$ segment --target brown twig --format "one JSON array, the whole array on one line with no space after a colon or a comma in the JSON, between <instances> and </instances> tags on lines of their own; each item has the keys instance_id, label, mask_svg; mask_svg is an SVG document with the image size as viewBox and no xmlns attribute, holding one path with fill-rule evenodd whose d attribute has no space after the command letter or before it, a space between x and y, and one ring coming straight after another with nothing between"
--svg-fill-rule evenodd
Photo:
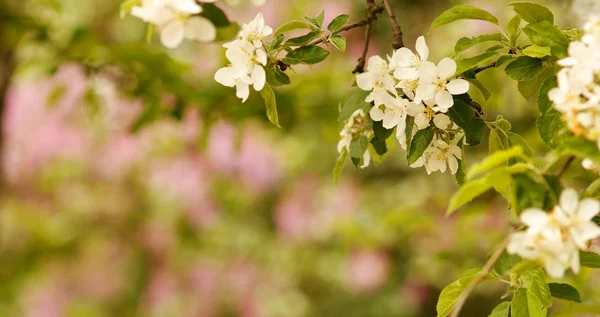
<instances>
[{"instance_id":1,"label":"brown twig","mask_svg":"<svg viewBox=\"0 0 600 317\"><path fill-rule=\"evenodd\" d=\"M383 12L384 8L375 5L374 0L367 0L368 12L367 16L363 19L351 24L347 25L338 31L330 34L330 36L356 28L365 26L370 25L377 19L377 15ZM313 41L308 45L317 45L324 42L327 38L323 38Z\"/></svg>"},{"instance_id":2,"label":"brown twig","mask_svg":"<svg viewBox=\"0 0 600 317\"><path fill-rule=\"evenodd\" d=\"M474 70L474 73L477 74L488 69L493 68L495 67L495 63L493 63L479 67Z\"/></svg>"},{"instance_id":3,"label":"brown twig","mask_svg":"<svg viewBox=\"0 0 600 317\"><path fill-rule=\"evenodd\" d=\"M575 156L570 156L560 170L557 174L558 177L560 177L565 173L568 168L573 162L575 160Z\"/></svg>"},{"instance_id":4,"label":"brown twig","mask_svg":"<svg viewBox=\"0 0 600 317\"><path fill-rule=\"evenodd\" d=\"M358 60L358 63L355 68L352 72L354 74L359 73L363 73L366 61L366 56L368 52L371 34L371 24L367 24L365 34L365 39L363 51L361 56Z\"/></svg>"},{"instance_id":5,"label":"brown twig","mask_svg":"<svg viewBox=\"0 0 600 317\"><path fill-rule=\"evenodd\" d=\"M396 17L391 6L390 5L388 0L383 0L384 5L390 19L390 23L391 23L393 33L392 44L393 49L397 50L398 49L404 47L403 38L403 34L400 26L397 21Z\"/></svg>"},{"instance_id":6,"label":"brown twig","mask_svg":"<svg viewBox=\"0 0 600 317\"><path fill-rule=\"evenodd\" d=\"M484 266L479 274L471 282L462 293L459 298L457 303L450 316L451 317L458 317L462 308L464 305L470 294L479 283L483 281L492 270L507 246L508 242L506 240L498 247L490 257Z\"/></svg>"}]
</instances>

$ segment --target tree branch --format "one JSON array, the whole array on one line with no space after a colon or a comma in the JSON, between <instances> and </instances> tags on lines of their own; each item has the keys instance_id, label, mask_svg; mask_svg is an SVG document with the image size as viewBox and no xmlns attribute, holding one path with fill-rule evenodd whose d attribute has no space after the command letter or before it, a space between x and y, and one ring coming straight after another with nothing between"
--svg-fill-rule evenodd
<instances>
[{"instance_id":1,"label":"tree branch","mask_svg":"<svg viewBox=\"0 0 600 317\"><path fill-rule=\"evenodd\" d=\"M493 63L479 67L474 70L474 73L477 74L488 69L495 67L495 63Z\"/></svg>"},{"instance_id":2,"label":"tree branch","mask_svg":"<svg viewBox=\"0 0 600 317\"><path fill-rule=\"evenodd\" d=\"M477 285L484 280L494 267L494 266L506 248L509 241L505 241L498 247L490 257L484 266L479 274L467 287L462 293L459 298L457 303L450 317L458 317L461 310L469 296Z\"/></svg>"},{"instance_id":3,"label":"tree branch","mask_svg":"<svg viewBox=\"0 0 600 317\"><path fill-rule=\"evenodd\" d=\"M362 73L364 72L364 68L366 61L366 56L368 52L371 34L371 24L367 24L365 34L365 39L363 51L361 56L358 60L358 63L355 68L352 72L354 74L358 73Z\"/></svg>"},{"instance_id":4,"label":"tree branch","mask_svg":"<svg viewBox=\"0 0 600 317\"><path fill-rule=\"evenodd\" d=\"M389 0L383 0L384 5L390 19L390 23L391 23L393 33L392 44L393 49L396 50L400 48L404 47L403 38L403 34L400 26L397 21L396 17L389 3Z\"/></svg>"},{"instance_id":5,"label":"tree branch","mask_svg":"<svg viewBox=\"0 0 600 317\"><path fill-rule=\"evenodd\" d=\"M560 177L565 173L568 168L573 162L575 160L575 156L570 156L560 170L557 174L558 177Z\"/></svg>"},{"instance_id":6,"label":"tree branch","mask_svg":"<svg viewBox=\"0 0 600 317\"><path fill-rule=\"evenodd\" d=\"M374 0L367 0L368 12L366 17L354 23L346 25L338 31L329 34L329 36L337 34L356 28L370 25L377 19L377 15L383 12L384 8L375 5ZM313 41L307 45L317 45L325 42L327 38L323 38Z\"/></svg>"}]
</instances>

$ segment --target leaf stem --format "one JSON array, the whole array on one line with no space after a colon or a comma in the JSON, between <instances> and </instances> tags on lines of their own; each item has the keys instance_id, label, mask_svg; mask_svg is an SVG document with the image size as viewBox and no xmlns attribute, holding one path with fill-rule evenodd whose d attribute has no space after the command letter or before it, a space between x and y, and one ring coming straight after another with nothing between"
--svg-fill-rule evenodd
<instances>
[{"instance_id":1,"label":"leaf stem","mask_svg":"<svg viewBox=\"0 0 600 317\"><path fill-rule=\"evenodd\" d=\"M477 285L490 273L506 248L509 241L505 241L498 247L490 257L486 263L477 277L471 281L471 282L460 296L456 305L450 316L451 317L458 317L461 310L469 296Z\"/></svg>"},{"instance_id":2,"label":"leaf stem","mask_svg":"<svg viewBox=\"0 0 600 317\"><path fill-rule=\"evenodd\" d=\"M573 162L575 160L575 156L570 156L565 163L561 169L557 174L558 177L560 177L565 173L568 168Z\"/></svg>"}]
</instances>

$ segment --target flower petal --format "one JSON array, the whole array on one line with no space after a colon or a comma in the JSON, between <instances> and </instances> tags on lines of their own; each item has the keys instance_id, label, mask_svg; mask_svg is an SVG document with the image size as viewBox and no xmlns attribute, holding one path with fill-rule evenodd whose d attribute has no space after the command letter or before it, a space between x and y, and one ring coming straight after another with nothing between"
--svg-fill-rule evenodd
<instances>
[{"instance_id":1,"label":"flower petal","mask_svg":"<svg viewBox=\"0 0 600 317\"><path fill-rule=\"evenodd\" d=\"M186 38L192 39L205 42L209 42L215 39L217 34L216 27L207 19L199 16L195 16L188 19L186 24L185 35Z\"/></svg>"},{"instance_id":2,"label":"flower petal","mask_svg":"<svg viewBox=\"0 0 600 317\"><path fill-rule=\"evenodd\" d=\"M453 80L452 80L448 83L446 85L447 90L453 95L458 95L466 93L469 89L469 82L463 79L455 79Z\"/></svg>"},{"instance_id":3,"label":"flower petal","mask_svg":"<svg viewBox=\"0 0 600 317\"><path fill-rule=\"evenodd\" d=\"M185 27L184 23L178 20L176 20L171 22L164 27L161 32L160 38L163 45L169 48L175 48L179 46L184 39L185 31Z\"/></svg>"},{"instance_id":4,"label":"flower petal","mask_svg":"<svg viewBox=\"0 0 600 317\"><path fill-rule=\"evenodd\" d=\"M588 221L595 217L600 211L600 202L597 200L589 198L588 198L581 200L579 207L578 214L579 212L579 218L583 220Z\"/></svg>"},{"instance_id":5,"label":"flower petal","mask_svg":"<svg viewBox=\"0 0 600 317\"><path fill-rule=\"evenodd\" d=\"M423 36L419 36L421 37L417 38L416 45L416 49L419 54L421 61L427 61L429 54L429 50L426 44L426 42Z\"/></svg>"},{"instance_id":6,"label":"flower petal","mask_svg":"<svg viewBox=\"0 0 600 317\"><path fill-rule=\"evenodd\" d=\"M453 106L454 102L452 96L449 92L445 90L440 90L435 96L436 103L440 108L444 109L448 109Z\"/></svg>"},{"instance_id":7,"label":"flower petal","mask_svg":"<svg viewBox=\"0 0 600 317\"><path fill-rule=\"evenodd\" d=\"M572 215L576 212L579 202L579 196L575 190L571 188L567 188L562 191L562 192L559 199L560 205L565 213Z\"/></svg>"},{"instance_id":8,"label":"flower petal","mask_svg":"<svg viewBox=\"0 0 600 317\"><path fill-rule=\"evenodd\" d=\"M437 68L437 75L442 79L447 79L451 77L455 74L457 67L456 62L450 58L446 57L439 62Z\"/></svg>"},{"instance_id":9,"label":"flower petal","mask_svg":"<svg viewBox=\"0 0 600 317\"><path fill-rule=\"evenodd\" d=\"M266 79L266 75L265 71L263 67L256 65L258 66L255 66L251 74L251 78L253 82L253 86L256 91L261 91L265 85Z\"/></svg>"}]
</instances>

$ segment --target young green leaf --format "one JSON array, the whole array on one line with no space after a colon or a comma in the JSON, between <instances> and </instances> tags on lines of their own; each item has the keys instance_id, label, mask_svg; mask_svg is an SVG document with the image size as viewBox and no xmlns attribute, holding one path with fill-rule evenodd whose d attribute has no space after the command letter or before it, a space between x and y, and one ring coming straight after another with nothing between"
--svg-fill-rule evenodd
<instances>
[{"instance_id":1,"label":"young green leaf","mask_svg":"<svg viewBox=\"0 0 600 317\"><path fill-rule=\"evenodd\" d=\"M539 92L537 102L537 107L541 114L536 120L536 126L541 137L545 144L551 148L555 148L557 144L557 137L559 134L566 126L563 120L561 120L561 116L559 112L552 108L552 103L548 97L548 92L553 88L557 87L557 80L555 76L546 79L542 85Z\"/></svg>"},{"instance_id":2,"label":"young green leaf","mask_svg":"<svg viewBox=\"0 0 600 317\"><path fill-rule=\"evenodd\" d=\"M337 185L339 181L342 172L346 161L347 160L348 152L346 148L343 148L341 153L337 160L333 171L334 183Z\"/></svg>"},{"instance_id":3,"label":"young green leaf","mask_svg":"<svg viewBox=\"0 0 600 317\"><path fill-rule=\"evenodd\" d=\"M341 109L338 117L338 121L344 121L350 118L355 111L361 109L366 111L372 104L365 102L366 97L371 93L363 90L359 90L350 97L344 104Z\"/></svg>"},{"instance_id":4,"label":"young green leaf","mask_svg":"<svg viewBox=\"0 0 600 317\"><path fill-rule=\"evenodd\" d=\"M266 110L267 116L271 123L281 129L279 122L277 109L276 98L274 93L272 89L269 85L265 85L265 87L260 91L261 95L265 101L266 106Z\"/></svg>"},{"instance_id":5,"label":"young green leaf","mask_svg":"<svg viewBox=\"0 0 600 317\"><path fill-rule=\"evenodd\" d=\"M538 94L541 87L547 78L552 76L556 74L555 63L545 62L542 65L543 69L535 78L527 81L519 81L518 85L518 89L522 96L526 99L528 99Z\"/></svg>"},{"instance_id":6,"label":"young green leaf","mask_svg":"<svg viewBox=\"0 0 600 317\"><path fill-rule=\"evenodd\" d=\"M485 53L469 58L462 59L457 61L457 70L455 76L462 74L469 70L474 68L498 54L497 52L485 52Z\"/></svg>"},{"instance_id":7,"label":"young green leaf","mask_svg":"<svg viewBox=\"0 0 600 317\"><path fill-rule=\"evenodd\" d=\"M362 135L363 136L356 137L351 141L350 146L350 155L352 158L356 158L360 159L363 158L364 153L367 151L369 142L368 138L366 136Z\"/></svg>"},{"instance_id":8,"label":"young green leaf","mask_svg":"<svg viewBox=\"0 0 600 317\"><path fill-rule=\"evenodd\" d=\"M350 16L346 14L342 14L333 19L330 23L327 28L332 34L339 32L347 23L350 17Z\"/></svg>"},{"instance_id":9,"label":"young green leaf","mask_svg":"<svg viewBox=\"0 0 600 317\"><path fill-rule=\"evenodd\" d=\"M527 25L523 30L528 36L533 44L540 46L549 46L553 55L561 58L566 56L569 43L567 36L557 27L546 21L542 21L537 23Z\"/></svg>"},{"instance_id":10,"label":"young green leaf","mask_svg":"<svg viewBox=\"0 0 600 317\"><path fill-rule=\"evenodd\" d=\"M337 34L330 36L330 41L335 48L342 52L345 52L346 48L346 39L344 36Z\"/></svg>"},{"instance_id":11,"label":"young green leaf","mask_svg":"<svg viewBox=\"0 0 600 317\"><path fill-rule=\"evenodd\" d=\"M533 157L533 153L531 149L531 148L527 142L521 135L511 132L506 132L506 133L508 137L509 145L512 147L516 147L518 146L522 148L525 155L529 157ZM510 160L509 163L510 165Z\"/></svg>"},{"instance_id":12,"label":"young green leaf","mask_svg":"<svg viewBox=\"0 0 600 317\"><path fill-rule=\"evenodd\" d=\"M535 44L530 46L529 46L522 51L524 55L536 58L541 58L552 55L551 48L548 46L540 46Z\"/></svg>"},{"instance_id":13,"label":"young green leaf","mask_svg":"<svg viewBox=\"0 0 600 317\"><path fill-rule=\"evenodd\" d=\"M589 185L586 189L582 194L582 197L593 198L599 200L600 200L600 179L597 179Z\"/></svg>"},{"instance_id":14,"label":"young green leaf","mask_svg":"<svg viewBox=\"0 0 600 317\"><path fill-rule=\"evenodd\" d=\"M285 44L287 46L300 46L308 44L310 42L320 36L322 32L320 31L312 31L308 33L300 36L291 38L286 41Z\"/></svg>"},{"instance_id":15,"label":"young green leaf","mask_svg":"<svg viewBox=\"0 0 600 317\"><path fill-rule=\"evenodd\" d=\"M217 6L211 3L203 3L202 7L202 11L200 15L210 20L215 27L220 28L228 27L232 23L228 19L226 14Z\"/></svg>"},{"instance_id":16,"label":"young green leaf","mask_svg":"<svg viewBox=\"0 0 600 317\"><path fill-rule=\"evenodd\" d=\"M497 68L501 66L505 63L511 61L515 57L512 55L503 55L499 57L495 64L496 69Z\"/></svg>"},{"instance_id":17,"label":"young green leaf","mask_svg":"<svg viewBox=\"0 0 600 317\"><path fill-rule=\"evenodd\" d=\"M324 60L328 57L330 53L326 50L318 46L310 45L312 46L303 46L290 52L283 60L283 62L289 65L302 64L315 64L320 62Z\"/></svg>"},{"instance_id":18,"label":"young green leaf","mask_svg":"<svg viewBox=\"0 0 600 317\"><path fill-rule=\"evenodd\" d=\"M543 70L542 61L538 59L526 56L520 56L507 65L505 69L505 73L511 78L518 81L524 81L533 79Z\"/></svg>"},{"instance_id":19,"label":"young green leaf","mask_svg":"<svg viewBox=\"0 0 600 317\"><path fill-rule=\"evenodd\" d=\"M409 164L412 164L420 158L431 142L433 138L434 134L432 127L427 128L419 131L413 136L407 158Z\"/></svg>"},{"instance_id":20,"label":"young green leaf","mask_svg":"<svg viewBox=\"0 0 600 317\"><path fill-rule=\"evenodd\" d=\"M487 11L468 5L458 5L442 13L439 17L435 19L431 25L430 30L431 31L437 27L461 20L481 20L490 22L498 26L498 19Z\"/></svg>"},{"instance_id":21,"label":"young green leaf","mask_svg":"<svg viewBox=\"0 0 600 317\"><path fill-rule=\"evenodd\" d=\"M519 215L523 210L533 207L543 209L546 203L548 195L547 185L541 183L536 180L534 176L529 173L518 173L512 175L514 194L513 196L516 200L513 207Z\"/></svg>"},{"instance_id":22,"label":"young green leaf","mask_svg":"<svg viewBox=\"0 0 600 317\"><path fill-rule=\"evenodd\" d=\"M514 266L521 262L521 258L517 255L507 253L509 252L504 251L494 266L494 268L495 272L499 274L500 276L504 276L509 274Z\"/></svg>"},{"instance_id":23,"label":"young green leaf","mask_svg":"<svg viewBox=\"0 0 600 317\"><path fill-rule=\"evenodd\" d=\"M580 295L579 291L574 287L568 284L556 283L549 283L548 285L552 296L558 298L579 303L581 302Z\"/></svg>"},{"instance_id":24,"label":"young green leaf","mask_svg":"<svg viewBox=\"0 0 600 317\"><path fill-rule=\"evenodd\" d=\"M521 278L525 285L527 289L527 299L529 310L530 312L544 308L544 309L549 308L552 304L552 298L548 284L545 281L545 274L543 270L539 269L535 269L523 273Z\"/></svg>"},{"instance_id":25,"label":"young green leaf","mask_svg":"<svg viewBox=\"0 0 600 317\"><path fill-rule=\"evenodd\" d=\"M466 79L472 86L478 89L482 96L485 102L487 102L491 96L493 94L477 79Z\"/></svg>"},{"instance_id":26,"label":"young green leaf","mask_svg":"<svg viewBox=\"0 0 600 317\"><path fill-rule=\"evenodd\" d=\"M446 214L448 216L455 212L459 208L470 201L491 189L497 186L504 186L510 183L511 179L510 174L506 169L498 169L491 172L484 177L464 183L453 196L450 201Z\"/></svg>"},{"instance_id":27,"label":"young green leaf","mask_svg":"<svg viewBox=\"0 0 600 317\"><path fill-rule=\"evenodd\" d=\"M595 253L583 251L580 251L580 262L581 266L585 267L594 268L600 268L600 255Z\"/></svg>"},{"instance_id":28,"label":"young green leaf","mask_svg":"<svg viewBox=\"0 0 600 317\"><path fill-rule=\"evenodd\" d=\"M455 46L455 53L459 53L476 45L481 43L493 41L500 42L502 37L501 33L495 33L493 34L487 34L474 37L470 38L466 37L459 39Z\"/></svg>"},{"instance_id":29,"label":"young green leaf","mask_svg":"<svg viewBox=\"0 0 600 317\"><path fill-rule=\"evenodd\" d=\"M511 317L531 317L528 307L527 302L527 292L525 288L519 288L515 293L512 300L511 305Z\"/></svg>"},{"instance_id":30,"label":"young green leaf","mask_svg":"<svg viewBox=\"0 0 600 317\"><path fill-rule=\"evenodd\" d=\"M546 21L550 23L554 23L554 17L551 11L546 7L536 3L526 2L514 2L509 4L509 6L512 6L515 12L520 16L528 23L535 23L543 21Z\"/></svg>"},{"instance_id":31,"label":"young green leaf","mask_svg":"<svg viewBox=\"0 0 600 317\"><path fill-rule=\"evenodd\" d=\"M586 158L596 162L596 163L600 163L600 152L597 147L596 143L588 140L580 136L571 135L567 135L559 140L559 147L568 153L576 156L582 158Z\"/></svg>"},{"instance_id":32,"label":"young green leaf","mask_svg":"<svg viewBox=\"0 0 600 317\"><path fill-rule=\"evenodd\" d=\"M460 297L462 293L466 288L480 273L480 269L473 269L468 271L460 278L456 281L450 284L443 289L439 297L437 305L436 304L437 317L447 317L451 313Z\"/></svg>"},{"instance_id":33,"label":"young green leaf","mask_svg":"<svg viewBox=\"0 0 600 317\"><path fill-rule=\"evenodd\" d=\"M468 178L471 179L475 176L483 172L506 164L510 159L515 158L525 158L523 153L523 149L519 146L504 150L495 152L487 157L479 163L472 165L467 175Z\"/></svg>"},{"instance_id":34,"label":"young green leaf","mask_svg":"<svg viewBox=\"0 0 600 317\"><path fill-rule=\"evenodd\" d=\"M466 141L470 146L475 146L481 143L485 132L485 121L479 117L473 108L461 100L455 99L454 101L454 105L449 109L448 114L453 121L465 131Z\"/></svg>"},{"instance_id":35,"label":"young green leaf","mask_svg":"<svg viewBox=\"0 0 600 317\"><path fill-rule=\"evenodd\" d=\"M373 121L373 129L374 135L370 142L372 144L373 148L378 155L383 155L387 153L387 149L386 140L391 136L395 129L385 129L383 126L383 121Z\"/></svg>"},{"instance_id":36,"label":"young green leaf","mask_svg":"<svg viewBox=\"0 0 600 317\"><path fill-rule=\"evenodd\" d=\"M514 48L516 45L516 41L519 35L519 30L522 19L519 15L514 16L509 22L507 26L507 33L510 38L510 46Z\"/></svg>"},{"instance_id":37,"label":"young green leaf","mask_svg":"<svg viewBox=\"0 0 600 317\"><path fill-rule=\"evenodd\" d=\"M505 301L496 306L488 317L507 317L509 316L510 306L510 302Z\"/></svg>"},{"instance_id":38,"label":"young green leaf","mask_svg":"<svg viewBox=\"0 0 600 317\"><path fill-rule=\"evenodd\" d=\"M314 17L309 17L307 16L303 18L315 26L320 29L322 27L324 19L324 11L320 11L322 12L318 15Z\"/></svg>"},{"instance_id":39,"label":"young green leaf","mask_svg":"<svg viewBox=\"0 0 600 317\"><path fill-rule=\"evenodd\" d=\"M277 28L273 34L274 38L283 33L299 29L310 29L310 27L308 23L304 21L297 20L293 20L291 21L283 24L278 28Z\"/></svg>"}]
</instances>

